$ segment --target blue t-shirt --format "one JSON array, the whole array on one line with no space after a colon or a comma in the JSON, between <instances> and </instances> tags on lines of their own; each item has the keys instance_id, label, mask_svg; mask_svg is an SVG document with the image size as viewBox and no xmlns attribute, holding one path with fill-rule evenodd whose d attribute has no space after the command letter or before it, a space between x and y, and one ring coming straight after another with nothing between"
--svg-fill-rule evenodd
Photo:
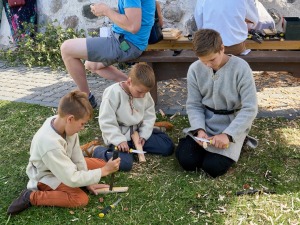
<instances>
[{"instance_id":1,"label":"blue t-shirt","mask_svg":"<svg viewBox=\"0 0 300 225\"><path fill-rule=\"evenodd\" d=\"M129 33L131 32L126 31L115 24L113 25L112 30L117 33L122 34L124 34L124 38L129 41L133 44L138 48L143 51L147 48L148 42L149 37L151 29L154 23L155 6L155 0L119 0L118 3L118 9L120 14L125 14L125 8L141 8L142 10L142 21L140 30L135 34Z\"/></svg>"}]
</instances>

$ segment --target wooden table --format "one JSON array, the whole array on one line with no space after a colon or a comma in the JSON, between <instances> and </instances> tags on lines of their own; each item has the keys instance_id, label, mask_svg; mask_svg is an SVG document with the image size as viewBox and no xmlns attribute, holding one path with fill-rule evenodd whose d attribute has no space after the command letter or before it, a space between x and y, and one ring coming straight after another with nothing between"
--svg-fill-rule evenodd
<instances>
[{"instance_id":1,"label":"wooden table","mask_svg":"<svg viewBox=\"0 0 300 225\"><path fill-rule=\"evenodd\" d=\"M300 40L292 41L293 40L277 41L269 41L264 41L260 44L252 40L246 40L246 47L247 49L258 50L300 50ZM181 36L176 40L163 40L155 44L149 45L148 46L147 50L161 50L180 49L188 49L188 50L192 49L192 41L185 37Z\"/></svg>"}]
</instances>

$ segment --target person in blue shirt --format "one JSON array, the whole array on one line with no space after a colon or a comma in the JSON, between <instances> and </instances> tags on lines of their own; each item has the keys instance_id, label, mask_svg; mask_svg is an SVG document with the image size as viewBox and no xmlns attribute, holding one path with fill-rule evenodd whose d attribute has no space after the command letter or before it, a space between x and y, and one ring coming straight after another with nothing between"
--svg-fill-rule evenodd
<instances>
[{"instance_id":1,"label":"person in blue shirt","mask_svg":"<svg viewBox=\"0 0 300 225\"><path fill-rule=\"evenodd\" d=\"M69 39L62 44L61 49L62 58L69 73L81 91L86 92L89 96L89 100L94 109L97 107L97 101L90 91L87 82L85 68L97 74L104 78L118 82L126 80L127 76L121 71L111 65L117 62L125 62L133 59L139 57L146 48L148 44L148 40L154 21L155 5L155 1L151 0L118 0L118 13L104 3L91 4L91 12L96 16L106 16L114 23L111 29L111 33L106 37L98 37ZM86 60L85 65L82 63L81 59Z\"/></svg>"}]
</instances>

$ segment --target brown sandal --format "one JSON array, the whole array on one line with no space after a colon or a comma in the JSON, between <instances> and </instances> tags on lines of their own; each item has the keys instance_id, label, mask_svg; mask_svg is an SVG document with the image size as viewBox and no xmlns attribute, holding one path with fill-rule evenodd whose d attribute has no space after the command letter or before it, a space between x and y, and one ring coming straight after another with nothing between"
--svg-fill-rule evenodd
<instances>
[{"instance_id":1,"label":"brown sandal","mask_svg":"<svg viewBox=\"0 0 300 225\"><path fill-rule=\"evenodd\" d=\"M101 144L99 140L94 140L81 146L81 150L83 151L83 155L86 157L92 157L93 153L95 148Z\"/></svg>"}]
</instances>

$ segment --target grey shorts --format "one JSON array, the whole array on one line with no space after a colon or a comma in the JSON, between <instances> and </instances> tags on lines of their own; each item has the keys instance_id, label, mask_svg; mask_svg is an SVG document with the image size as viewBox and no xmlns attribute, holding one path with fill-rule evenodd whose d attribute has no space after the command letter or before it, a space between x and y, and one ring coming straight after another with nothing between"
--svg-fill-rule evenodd
<instances>
[{"instance_id":1,"label":"grey shorts","mask_svg":"<svg viewBox=\"0 0 300 225\"><path fill-rule=\"evenodd\" d=\"M138 57L144 52L140 50L134 45L130 42L126 40L126 41L130 47L130 49L126 51L126 52L120 49L120 39L121 39L119 34L112 32L110 33L112 33L111 37L99 37L87 38L86 40L88 56L88 60L94 62L101 62L105 65L103 66L108 66L113 64L117 62L125 62L134 59Z\"/></svg>"}]
</instances>

